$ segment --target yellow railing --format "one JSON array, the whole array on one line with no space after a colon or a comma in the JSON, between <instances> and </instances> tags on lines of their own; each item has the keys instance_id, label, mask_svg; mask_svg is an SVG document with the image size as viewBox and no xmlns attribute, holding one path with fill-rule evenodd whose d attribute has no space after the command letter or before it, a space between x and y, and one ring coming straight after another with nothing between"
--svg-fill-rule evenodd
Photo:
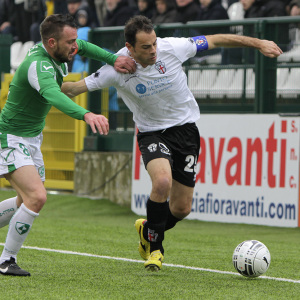
<instances>
[{"instance_id":1,"label":"yellow railing","mask_svg":"<svg viewBox=\"0 0 300 300\"><path fill-rule=\"evenodd\" d=\"M73 190L74 186L74 156L75 152L83 151L84 136L86 135L86 123L82 121L74 119L66 115L54 107L52 107L46 119L46 125L43 134L44 138L41 150L44 158L46 176L45 187L51 189L56 189ZM0 97L0 107L2 109L6 101L9 89L10 82L12 81L13 75L11 74L3 74ZM87 109L87 93L78 96L73 99L75 103ZM77 81L83 78L87 74L75 73L70 73L65 79L65 81ZM0 187L10 187L9 183L4 179L0 179Z\"/></svg>"}]
</instances>

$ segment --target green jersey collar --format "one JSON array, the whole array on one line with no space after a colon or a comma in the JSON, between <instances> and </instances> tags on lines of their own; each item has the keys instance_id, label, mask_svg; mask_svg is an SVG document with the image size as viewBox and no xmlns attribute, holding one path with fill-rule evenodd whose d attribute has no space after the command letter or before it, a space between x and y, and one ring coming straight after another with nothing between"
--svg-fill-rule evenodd
<instances>
[{"instance_id":1,"label":"green jersey collar","mask_svg":"<svg viewBox=\"0 0 300 300\"><path fill-rule=\"evenodd\" d=\"M57 63L56 62L51 56L46 49L42 43L42 46L49 56L56 67L62 76L65 77L69 74L68 71L68 67L67 63L60 63L59 64ZM63 64L64 64L65 68L64 67L65 71L64 71L62 67Z\"/></svg>"}]
</instances>

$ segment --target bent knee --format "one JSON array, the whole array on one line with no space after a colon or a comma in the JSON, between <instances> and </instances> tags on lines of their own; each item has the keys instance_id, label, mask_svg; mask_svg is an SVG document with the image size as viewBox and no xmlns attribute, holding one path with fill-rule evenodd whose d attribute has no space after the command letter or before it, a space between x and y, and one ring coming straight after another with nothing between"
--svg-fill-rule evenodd
<instances>
[{"instance_id":1,"label":"bent knee","mask_svg":"<svg viewBox=\"0 0 300 300\"><path fill-rule=\"evenodd\" d=\"M37 197L38 202L43 206L46 202L47 200L47 192L45 191L43 192L38 194Z\"/></svg>"},{"instance_id":2,"label":"bent knee","mask_svg":"<svg viewBox=\"0 0 300 300\"><path fill-rule=\"evenodd\" d=\"M163 177L156 178L153 183L152 192L157 194L161 196L162 197L168 197L170 190L172 186L172 182L171 178L165 177L161 176Z\"/></svg>"},{"instance_id":3,"label":"bent knee","mask_svg":"<svg viewBox=\"0 0 300 300\"><path fill-rule=\"evenodd\" d=\"M189 215L191 211L191 208L189 207L180 207L172 209L172 211L171 211L174 216L180 219L183 219Z\"/></svg>"},{"instance_id":4,"label":"bent knee","mask_svg":"<svg viewBox=\"0 0 300 300\"><path fill-rule=\"evenodd\" d=\"M191 210L191 201L183 201L181 202L171 203L170 206L171 213L176 217L182 219L186 217L190 214Z\"/></svg>"},{"instance_id":5,"label":"bent knee","mask_svg":"<svg viewBox=\"0 0 300 300\"><path fill-rule=\"evenodd\" d=\"M44 185L42 188L36 191L35 195L37 202L38 202L43 205L44 205L47 199L47 192L45 188L44 189Z\"/></svg>"},{"instance_id":6,"label":"bent knee","mask_svg":"<svg viewBox=\"0 0 300 300\"><path fill-rule=\"evenodd\" d=\"M37 213L42 209L47 200L47 193L45 189L41 189L41 190L36 191L29 196L24 202L27 207Z\"/></svg>"}]
</instances>

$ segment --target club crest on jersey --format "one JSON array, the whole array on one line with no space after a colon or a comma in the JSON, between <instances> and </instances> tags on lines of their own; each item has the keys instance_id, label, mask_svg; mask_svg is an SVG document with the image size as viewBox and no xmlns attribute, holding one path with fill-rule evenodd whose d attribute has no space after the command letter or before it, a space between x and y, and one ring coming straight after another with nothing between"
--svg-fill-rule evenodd
<instances>
[{"instance_id":1,"label":"club crest on jersey","mask_svg":"<svg viewBox=\"0 0 300 300\"><path fill-rule=\"evenodd\" d=\"M164 62L160 61L159 61L155 63L155 67L159 72L161 74L165 74L166 70L166 67Z\"/></svg>"}]
</instances>

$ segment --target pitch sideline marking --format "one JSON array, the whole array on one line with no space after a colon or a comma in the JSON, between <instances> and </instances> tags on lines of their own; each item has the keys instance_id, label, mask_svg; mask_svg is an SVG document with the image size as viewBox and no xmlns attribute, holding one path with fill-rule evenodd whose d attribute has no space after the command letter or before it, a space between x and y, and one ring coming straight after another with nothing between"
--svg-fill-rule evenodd
<instances>
[{"instance_id":1,"label":"pitch sideline marking","mask_svg":"<svg viewBox=\"0 0 300 300\"><path fill-rule=\"evenodd\" d=\"M65 250L61 250L46 248L35 247L29 246L22 246L22 248L41 251L53 252L57 253L74 255L92 257L106 259L123 261L128 262L144 263L144 261L132 259L116 257L99 255L86 253L77 252ZM243 276L236 272L224 271L223 271L211 269L196 267L182 265L170 264L164 263L164 266L176 268L180 268L200 271L224 274L241 276ZM260 276L259 278L279 281L296 283L300 283L300 280L296 280L284 278L280 278L265 276ZM1 246L4 246L4 243L0 243Z\"/></svg>"}]
</instances>

